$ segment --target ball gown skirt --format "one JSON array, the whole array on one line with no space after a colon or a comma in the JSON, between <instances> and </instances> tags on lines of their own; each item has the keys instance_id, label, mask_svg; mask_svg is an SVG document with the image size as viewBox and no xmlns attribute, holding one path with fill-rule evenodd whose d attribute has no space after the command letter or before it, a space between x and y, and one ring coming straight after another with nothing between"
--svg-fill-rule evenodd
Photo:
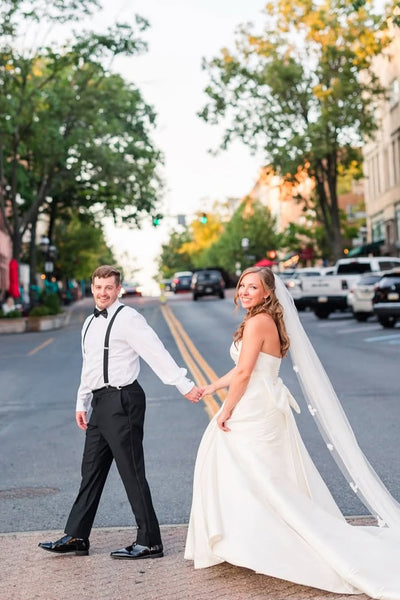
<instances>
[{"instance_id":1,"label":"ball gown skirt","mask_svg":"<svg viewBox=\"0 0 400 600\"><path fill-rule=\"evenodd\" d=\"M194 475L193 498L184 558L194 561L195 568L205 568L225 561L257 572L303 585L338 593L364 593L374 598L385 600L400 600L400 532L386 527L353 526L347 523L311 459L301 439L292 411L299 409L294 399L279 377L281 359L261 352L249 383L229 422L230 432L224 432L218 428L215 416L206 429L198 451ZM241 344L231 347L231 356L237 362Z\"/></svg>"}]
</instances>

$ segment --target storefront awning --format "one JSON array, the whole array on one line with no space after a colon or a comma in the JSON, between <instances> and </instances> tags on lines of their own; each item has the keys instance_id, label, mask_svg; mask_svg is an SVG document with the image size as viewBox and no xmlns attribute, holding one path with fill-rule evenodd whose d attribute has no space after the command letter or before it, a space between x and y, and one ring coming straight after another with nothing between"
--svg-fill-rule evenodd
<instances>
[{"instance_id":1,"label":"storefront awning","mask_svg":"<svg viewBox=\"0 0 400 600\"><path fill-rule=\"evenodd\" d=\"M381 246L385 243L385 239L381 239L367 244L364 244L358 247L353 248L348 252L347 257L366 256L374 253L379 252Z\"/></svg>"}]
</instances>

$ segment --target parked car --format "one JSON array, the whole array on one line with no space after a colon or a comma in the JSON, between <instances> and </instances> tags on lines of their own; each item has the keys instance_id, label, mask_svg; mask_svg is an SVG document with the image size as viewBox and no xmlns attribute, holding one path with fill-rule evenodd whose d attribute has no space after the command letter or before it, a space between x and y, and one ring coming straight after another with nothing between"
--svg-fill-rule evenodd
<instances>
[{"instance_id":1,"label":"parked car","mask_svg":"<svg viewBox=\"0 0 400 600\"><path fill-rule=\"evenodd\" d=\"M289 291L292 296L297 309L302 310L313 305L303 291L303 279L309 277L319 277L333 272L333 268L325 267L307 267L305 268L299 268L294 271L292 275L284 280L284 282Z\"/></svg>"},{"instance_id":2,"label":"parked car","mask_svg":"<svg viewBox=\"0 0 400 600\"><path fill-rule=\"evenodd\" d=\"M181 292L186 291L190 291L191 287L192 271L183 271L181 272L176 272L173 276L171 285L171 289L175 294Z\"/></svg>"},{"instance_id":3,"label":"parked car","mask_svg":"<svg viewBox=\"0 0 400 600\"><path fill-rule=\"evenodd\" d=\"M375 286L373 301L373 311L376 314L381 325L386 328L393 328L400 317L400 269L396 268L391 271L386 273L379 282Z\"/></svg>"},{"instance_id":4,"label":"parked car","mask_svg":"<svg viewBox=\"0 0 400 600\"><path fill-rule=\"evenodd\" d=\"M225 283L220 271L216 270L199 270L193 274L191 282L191 288L193 296L193 300L197 301L199 297L213 295L218 295L222 300L225 296Z\"/></svg>"},{"instance_id":5,"label":"parked car","mask_svg":"<svg viewBox=\"0 0 400 600\"><path fill-rule=\"evenodd\" d=\"M347 300L350 307L353 313L354 318L358 321L366 321L369 317L373 315L373 301L375 285L381 280L384 273L381 273L369 273L362 276L359 280L354 283L349 292Z\"/></svg>"},{"instance_id":6,"label":"parked car","mask_svg":"<svg viewBox=\"0 0 400 600\"><path fill-rule=\"evenodd\" d=\"M138 283L123 282L121 288L121 295L122 297L131 296L141 296L142 294Z\"/></svg>"},{"instance_id":7,"label":"parked car","mask_svg":"<svg viewBox=\"0 0 400 600\"><path fill-rule=\"evenodd\" d=\"M321 319L327 319L332 312L337 310L344 311L349 309L348 301L348 297L350 289L360 278L363 274L382 271L400 267L400 258L394 257L359 257L357 258L349 258L339 259L334 266L333 274L321 277L309 277L304 279L303 286L304 295L308 297L316 316Z\"/></svg>"}]
</instances>

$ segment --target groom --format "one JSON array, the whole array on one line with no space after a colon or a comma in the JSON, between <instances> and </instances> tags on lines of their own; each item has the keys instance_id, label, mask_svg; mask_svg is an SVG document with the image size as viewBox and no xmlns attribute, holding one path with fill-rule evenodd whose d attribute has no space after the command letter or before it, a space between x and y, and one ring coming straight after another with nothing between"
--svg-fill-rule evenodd
<instances>
[{"instance_id":1,"label":"groom","mask_svg":"<svg viewBox=\"0 0 400 600\"><path fill-rule=\"evenodd\" d=\"M112 552L110 557L118 559L138 559L163 557L163 549L158 521L153 506L149 487L146 479L142 441L145 412L145 395L137 380L140 370L139 355L143 358L165 384L175 385L180 393L193 403L200 399L201 391L186 376L186 369L179 368L154 331L136 310L120 303L118 299L121 289L121 274L115 267L104 265L96 269L92 276L91 290L95 301L94 313L85 320L82 330L82 346L83 362L80 385L77 393L76 420L78 427L87 432L82 462L82 478L79 493L72 507L65 529L65 535L57 541L38 543L42 549L59 554L72 553L79 555L89 555L89 536L106 479L113 460L115 460L137 523L137 538L131 545ZM88 422L87 414L91 404L92 413Z\"/></svg>"}]
</instances>

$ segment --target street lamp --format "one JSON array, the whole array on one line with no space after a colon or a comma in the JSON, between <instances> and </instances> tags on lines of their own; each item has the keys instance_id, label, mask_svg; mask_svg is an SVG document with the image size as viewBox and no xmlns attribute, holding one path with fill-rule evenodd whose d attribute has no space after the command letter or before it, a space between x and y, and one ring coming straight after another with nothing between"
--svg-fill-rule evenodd
<instances>
[{"instance_id":1,"label":"street lamp","mask_svg":"<svg viewBox=\"0 0 400 600\"><path fill-rule=\"evenodd\" d=\"M50 243L50 239L46 236L42 236L40 240L40 247L42 251L44 258L44 269L46 280L51 280L52 275L54 270L54 260L56 256L57 251L56 246Z\"/></svg>"}]
</instances>

